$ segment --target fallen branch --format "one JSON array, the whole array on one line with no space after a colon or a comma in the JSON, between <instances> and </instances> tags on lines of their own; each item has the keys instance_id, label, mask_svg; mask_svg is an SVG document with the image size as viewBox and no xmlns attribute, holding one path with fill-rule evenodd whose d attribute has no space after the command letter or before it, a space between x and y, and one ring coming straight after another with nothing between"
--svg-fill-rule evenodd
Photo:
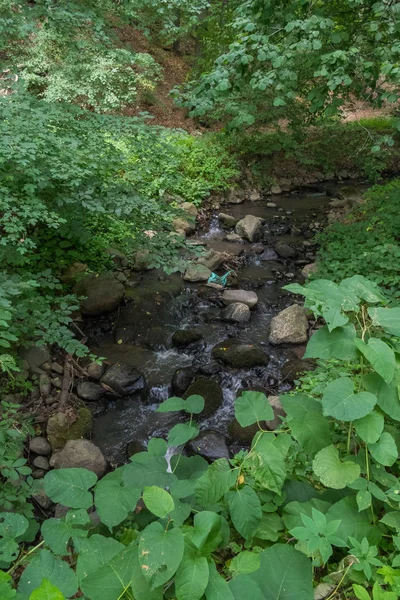
<instances>
[{"instance_id":1,"label":"fallen branch","mask_svg":"<svg viewBox=\"0 0 400 600\"><path fill-rule=\"evenodd\" d=\"M64 372L62 385L58 409L58 412L65 412L66 407L72 387L72 382L73 378L72 371L72 367L71 363L72 357L70 354L67 354L64 363Z\"/></svg>"}]
</instances>

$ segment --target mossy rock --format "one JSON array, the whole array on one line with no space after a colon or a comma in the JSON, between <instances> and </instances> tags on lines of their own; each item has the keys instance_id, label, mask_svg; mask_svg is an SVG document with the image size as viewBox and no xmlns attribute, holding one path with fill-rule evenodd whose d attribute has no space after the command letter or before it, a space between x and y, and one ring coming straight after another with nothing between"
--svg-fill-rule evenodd
<instances>
[{"instance_id":1,"label":"mossy rock","mask_svg":"<svg viewBox=\"0 0 400 600\"><path fill-rule=\"evenodd\" d=\"M231 422L228 427L228 432L232 442L238 442L246 444L250 444L256 433L260 431L257 423L246 427L242 427L239 423L235 417Z\"/></svg>"},{"instance_id":2,"label":"mossy rock","mask_svg":"<svg viewBox=\"0 0 400 600\"><path fill-rule=\"evenodd\" d=\"M269 361L269 357L264 351L264 350L252 344L235 339L233 340L227 340L219 343L213 347L212 352L213 357L222 361L223 363L235 368L250 368L255 366L268 365Z\"/></svg>"},{"instance_id":3,"label":"mossy rock","mask_svg":"<svg viewBox=\"0 0 400 600\"><path fill-rule=\"evenodd\" d=\"M49 418L47 425L47 436L53 451L59 450L63 448L68 440L75 440L87 437L90 433L92 426L92 414L88 408L82 406L77 409L77 417L75 421L72 421L71 417L62 412L56 413Z\"/></svg>"},{"instance_id":4,"label":"mossy rock","mask_svg":"<svg viewBox=\"0 0 400 600\"><path fill-rule=\"evenodd\" d=\"M223 393L219 384L211 379L204 377L198 377L189 387L186 391L183 397L186 399L192 395L199 395L203 397L205 401L205 405L204 409L200 414L201 417L207 417L216 411L223 403Z\"/></svg>"}]
</instances>

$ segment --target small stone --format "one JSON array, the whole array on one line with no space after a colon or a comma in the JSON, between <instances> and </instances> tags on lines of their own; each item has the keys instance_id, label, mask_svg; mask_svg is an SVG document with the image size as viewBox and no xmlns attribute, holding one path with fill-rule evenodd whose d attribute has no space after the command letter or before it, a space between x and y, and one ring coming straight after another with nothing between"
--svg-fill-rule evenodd
<instances>
[{"instance_id":1,"label":"small stone","mask_svg":"<svg viewBox=\"0 0 400 600\"><path fill-rule=\"evenodd\" d=\"M236 218L228 214L224 213L220 213L218 216L219 226L225 229L230 229L235 227L238 221Z\"/></svg>"},{"instance_id":2,"label":"small stone","mask_svg":"<svg viewBox=\"0 0 400 600\"><path fill-rule=\"evenodd\" d=\"M51 370L61 375L64 373L64 367L58 363L57 362L53 362L51 365Z\"/></svg>"},{"instance_id":3,"label":"small stone","mask_svg":"<svg viewBox=\"0 0 400 600\"><path fill-rule=\"evenodd\" d=\"M50 380L52 385L58 389L61 389L62 387L62 379L59 377L55 377Z\"/></svg>"},{"instance_id":4,"label":"small stone","mask_svg":"<svg viewBox=\"0 0 400 600\"><path fill-rule=\"evenodd\" d=\"M190 282L207 281L213 272L210 269L203 265L199 264L191 265L186 269L183 279Z\"/></svg>"},{"instance_id":5,"label":"small stone","mask_svg":"<svg viewBox=\"0 0 400 600\"><path fill-rule=\"evenodd\" d=\"M33 479L37 480L38 479L42 479L45 475L46 473L47 472L41 469L33 469L31 475Z\"/></svg>"},{"instance_id":6,"label":"small stone","mask_svg":"<svg viewBox=\"0 0 400 600\"><path fill-rule=\"evenodd\" d=\"M195 229L195 225L194 221L190 222L184 218L178 217L173 220L172 224L176 232L180 233L182 232L187 235L194 233Z\"/></svg>"},{"instance_id":7,"label":"small stone","mask_svg":"<svg viewBox=\"0 0 400 600\"><path fill-rule=\"evenodd\" d=\"M180 368L182 369L177 369L174 373L171 384L172 391L176 396L181 397L186 391L191 384L194 378L194 374L192 370L188 368Z\"/></svg>"},{"instance_id":8,"label":"small stone","mask_svg":"<svg viewBox=\"0 0 400 600\"><path fill-rule=\"evenodd\" d=\"M291 190L292 186L292 184L290 180L285 178L280 178L279 181L279 186L283 192L288 192Z\"/></svg>"},{"instance_id":9,"label":"small stone","mask_svg":"<svg viewBox=\"0 0 400 600\"><path fill-rule=\"evenodd\" d=\"M48 396L45 400L46 405L50 406L56 403L57 403L58 399L56 397L52 396Z\"/></svg>"},{"instance_id":10,"label":"small stone","mask_svg":"<svg viewBox=\"0 0 400 600\"><path fill-rule=\"evenodd\" d=\"M261 195L259 191L255 190L254 190L250 192L249 196L249 200L253 202L261 200Z\"/></svg>"},{"instance_id":11,"label":"small stone","mask_svg":"<svg viewBox=\"0 0 400 600\"><path fill-rule=\"evenodd\" d=\"M187 447L190 452L194 454L198 454L209 461L214 461L222 458L229 459L230 457L230 453L226 441L225 436L217 432L204 430L195 438L189 442L188 441Z\"/></svg>"},{"instance_id":12,"label":"small stone","mask_svg":"<svg viewBox=\"0 0 400 600\"><path fill-rule=\"evenodd\" d=\"M32 498L42 509L46 510L50 509L53 505L53 504L52 500L48 497L44 491L43 489L32 495Z\"/></svg>"},{"instance_id":13,"label":"small stone","mask_svg":"<svg viewBox=\"0 0 400 600\"><path fill-rule=\"evenodd\" d=\"M87 372L89 377L96 380L100 380L105 370L105 365L96 363L97 362L91 362L86 369Z\"/></svg>"},{"instance_id":14,"label":"small stone","mask_svg":"<svg viewBox=\"0 0 400 600\"><path fill-rule=\"evenodd\" d=\"M238 302L229 304L222 313L223 320L230 322L245 323L250 321L251 315L249 307L245 304Z\"/></svg>"},{"instance_id":15,"label":"small stone","mask_svg":"<svg viewBox=\"0 0 400 600\"><path fill-rule=\"evenodd\" d=\"M76 392L79 397L83 400L91 402L95 402L99 400L104 396L105 392L104 388L98 384L90 381L82 381L78 383Z\"/></svg>"},{"instance_id":16,"label":"small stone","mask_svg":"<svg viewBox=\"0 0 400 600\"><path fill-rule=\"evenodd\" d=\"M264 245L260 243L256 244L253 244L251 247L251 252L254 254L259 255L263 253L264 251Z\"/></svg>"},{"instance_id":17,"label":"small stone","mask_svg":"<svg viewBox=\"0 0 400 600\"><path fill-rule=\"evenodd\" d=\"M178 330L173 333L172 340L173 344L178 347L185 347L202 339L204 334L196 330Z\"/></svg>"},{"instance_id":18,"label":"small stone","mask_svg":"<svg viewBox=\"0 0 400 600\"><path fill-rule=\"evenodd\" d=\"M226 201L230 204L240 204L244 202L246 195L245 191L243 189L237 188L231 188L226 194Z\"/></svg>"},{"instance_id":19,"label":"small stone","mask_svg":"<svg viewBox=\"0 0 400 600\"><path fill-rule=\"evenodd\" d=\"M220 252L213 249L209 249L204 255L197 260L197 263L206 267L212 271L214 271L224 262L229 259L229 255L224 252Z\"/></svg>"},{"instance_id":20,"label":"small stone","mask_svg":"<svg viewBox=\"0 0 400 600\"><path fill-rule=\"evenodd\" d=\"M43 346L33 346L33 347L21 349L20 354L21 359L25 360L29 366L29 370L34 370L41 367L45 363L50 361L50 355L47 347Z\"/></svg>"},{"instance_id":21,"label":"small stone","mask_svg":"<svg viewBox=\"0 0 400 600\"><path fill-rule=\"evenodd\" d=\"M45 362L40 368L47 373L51 373L52 369L52 366L50 362ZM28 371L29 369L29 364L28 366Z\"/></svg>"},{"instance_id":22,"label":"small stone","mask_svg":"<svg viewBox=\"0 0 400 600\"><path fill-rule=\"evenodd\" d=\"M184 202L180 207L186 214L195 219L198 215L198 211L196 207L193 203L189 202Z\"/></svg>"},{"instance_id":23,"label":"small stone","mask_svg":"<svg viewBox=\"0 0 400 600\"><path fill-rule=\"evenodd\" d=\"M205 401L205 405L203 411L200 413L201 417L207 417L217 410L223 403L223 394L221 386L215 381L207 377L198 377L188 388L183 396L185 400L192 395L199 395L203 397Z\"/></svg>"},{"instance_id":24,"label":"small stone","mask_svg":"<svg viewBox=\"0 0 400 600\"><path fill-rule=\"evenodd\" d=\"M278 185L272 185L270 189L271 194L276 195L282 194L282 188Z\"/></svg>"},{"instance_id":25,"label":"small stone","mask_svg":"<svg viewBox=\"0 0 400 600\"><path fill-rule=\"evenodd\" d=\"M106 390L113 392L117 395L123 396L127 396L143 390L146 384L144 376L134 367L126 363L120 362L109 367L101 379L101 383Z\"/></svg>"},{"instance_id":26,"label":"small stone","mask_svg":"<svg viewBox=\"0 0 400 600\"><path fill-rule=\"evenodd\" d=\"M280 425L282 421L281 417L284 417L286 414L281 404L279 396L269 396L268 399L269 403L273 409L274 413L274 419L264 422L267 430L273 431L277 429Z\"/></svg>"},{"instance_id":27,"label":"small stone","mask_svg":"<svg viewBox=\"0 0 400 600\"><path fill-rule=\"evenodd\" d=\"M310 277L310 275L316 272L318 268L317 265L317 263L312 263L305 265L303 269L302 270L302 275L306 278Z\"/></svg>"},{"instance_id":28,"label":"small stone","mask_svg":"<svg viewBox=\"0 0 400 600\"><path fill-rule=\"evenodd\" d=\"M44 436L38 436L31 439L29 443L29 450L34 453L41 456L49 456L51 453L51 446L49 442Z\"/></svg>"},{"instance_id":29,"label":"small stone","mask_svg":"<svg viewBox=\"0 0 400 600\"><path fill-rule=\"evenodd\" d=\"M37 456L33 461L33 465L37 468L46 471L48 471L50 468L49 460L46 457L42 456Z\"/></svg>"},{"instance_id":30,"label":"small stone","mask_svg":"<svg viewBox=\"0 0 400 600\"><path fill-rule=\"evenodd\" d=\"M280 242L275 246L275 250L280 257L283 258L293 258L297 256L297 251L287 244L283 243L284 242Z\"/></svg>"},{"instance_id":31,"label":"small stone","mask_svg":"<svg viewBox=\"0 0 400 600\"><path fill-rule=\"evenodd\" d=\"M42 397L46 397L50 395L51 391L51 381L47 374L41 374L39 378L39 385L40 393Z\"/></svg>"},{"instance_id":32,"label":"small stone","mask_svg":"<svg viewBox=\"0 0 400 600\"><path fill-rule=\"evenodd\" d=\"M266 205L269 208L277 208L277 205L273 202L267 202Z\"/></svg>"},{"instance_id":33,"label":"small stone","mask_svg":"<svg viewBox=\"0 0 400 600\"><path fill-rule=\"evenodd\" d=\"M228 339L217 344L212 350L212 356L227 365L236 368L250 368L256 366L268 365L269 361L269 356L265 353L263 349L247 342L234 339Z\"/></svg>"},{"instance_id":34,"label":"small stone","mask_svg":"<svg viewBox=\"0 0 400 600\"><path fill-rule=\"evenodd\" d=\"M258 302L258 297L256 293L252 291L243 290L239 289L235 290L224 290L221 298L223 303L227 305L234 303L239 303L246 304L250 309L255 307Z\"/></svg>"},{"instance_id":35,"label":"small stone","mask_svg":"<svg viewBox=\"0 0 400 600\"><path fill-rule=\"evenodd\" d=\"M233 243L239 243L243 244L244 242L240 235L239 235L235 233L230 233L232 234L227 234L224 239L225 239L225 241Z\"/></svg>"},{"instance_id":36,"label":"small stone","mask_svg":"<svg viewBox=\"0 0 400 600\"><path fill-rule=\"evenodd\" d=\"M252 215L247 215L238 222L235 228L235 232L243 238L251 242L257 242L262 236L262 228L263 220L259 217Z\"/></svg>"},{"instance_id":37,"label":"small stone","mask_svg":"<svg viewBox=\"0 0 400 600\"><path fill-rule=\"evenodd\" d=\"M308 339L308 322L305 309L297 304L295 304L282 311L272 319L269 340L272 345L288 344L300 344L305 343Z\"/></svg>"},{"instance_id":38,"label":"small stone","mask_svg":"<svg viewBox=\"0 0 400 600\"><path fill-rule=\"evenodd\" d=\"M119 271L114 274L115 278L120 282L124 284L125 283L127 282L127 278L125 274L123 272Z\"/></svg>"},{"instance_id":39,"label":"small stone","mask_svg":"<svg viewBox=\"0 0 400 600\"><path fill-rule=\"evenodd\" d=\"M56 469L67 468L85 468L95 473L99 478L103 476L107 469L107 462L99 448L88 440L82 439L77 440L68 440L63 450L53 454L50 460L50 465Z\"/></svg>"}]
</instances>

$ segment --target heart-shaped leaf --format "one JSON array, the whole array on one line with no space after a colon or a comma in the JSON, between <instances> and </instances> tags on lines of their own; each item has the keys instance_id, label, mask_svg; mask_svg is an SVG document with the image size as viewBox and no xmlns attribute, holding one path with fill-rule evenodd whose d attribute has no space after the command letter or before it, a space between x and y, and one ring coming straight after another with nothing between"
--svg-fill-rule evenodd
<instances>
[{"instance_id":1,"label":"heart-shaped leaf","mask_svg":"<svg viewBox=\"0 0 400 600\"><path fill-rule=\"evenodd\" d=\"M66 469L53 470L46 474L44 481L44 489L46 493L53 501L72 508L89 508L93 503L93 498L92 493L88 491L97 481L97 476L93 472L83 468L68 468Z\"/></svg>"},{"instance_id":2,"label":"heart-shaped leaf","mask_svg":"<svg viewBox=\"0 0 400 600\"><path fill-rule=\"evenodd\" d=\"M174 510L174 502L172 496L165 490L157 486L151 486L145 488L143 494L143 500L148 510L158 517L163 518Z\"/></svg>"},{"instance_id":3,"label":"heart-shaped leaf","mask_svg":"<svg viewBox=\"0 0 400 600\"><path fill-rule=\"evenodd\" d=\"M340 461L338 451L332 444L318 452L313 461L313 470L315 475L319 477L322 484L333 489L342 489L359 477L360 473L360 469L359 465L351 461L345 462Z\"/></svg>"},{"instance_id":4,"label":"heart-shaped leaf","mask_svg":"<svg viewBox=\"0 0 400 600\"><path fill-rule=\"evenodd\" d=\"M323 412L324 416L331 416L341 421L349 422L364 417L372 411L377 401L376 396L368 392L361 392L357 394L354 393L354 383L349 377L341 377L328 384L325 389L322 400Z\"/></svg>"},{"instance_id":5,"label":"heart-shaped leaf","mask_svg":"<svg viewBox=\"0 0 400 600\"><path fill-rule=\"evenodd\" d=\"M242 427L246 427L253 424L261 421L272 420L274 416L273 410L265 394L260 392L246 391L235 401L235 416L237 420Z\"/></svg>"}]
</instances>

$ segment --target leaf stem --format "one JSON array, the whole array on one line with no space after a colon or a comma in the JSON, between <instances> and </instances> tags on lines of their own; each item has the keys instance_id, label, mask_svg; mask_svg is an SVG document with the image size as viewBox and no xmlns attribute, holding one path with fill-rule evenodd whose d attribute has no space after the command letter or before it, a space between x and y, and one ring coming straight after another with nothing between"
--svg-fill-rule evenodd
<instances>
[{"instance_id":1,"label":"leaf stem","mask_svg":"<svg viewBox=\"0 0 400 600\"><path fill-rule=\"evenodd\" d=\"M347 454L350 454L351 437L352 429L352 420L349 425L349 427L347 439Z\"/></svg>"},{"instance_id":2,"label":"leaf stem","mask_svg":"<svg viewBox=\"0 0 400 600\"><path fill-rule=\"evenodd\" d=\"M346 576L352 565L351 563L346 569L344 572L344 573L338 584L331 594L325 599L327 600L332 600L332 599L336 594L341 586Z\"/></svg>"},{"instance_id":3,"label":"leaf stem","mask_svg":"<svg viewBox=\"0 0 400 600\"><path fill-rule=\"evenodd\" d=\"M369 459L368 445L369 444L365 443L365 449L366 467L366 471L367 479L368 481L370 480L370 476Z\"/></svg>"},{"instance_id":4,"label":"leaf stem","mask_svg":"<svg viewBox=\"0 0 400 600\"><path fill-rule=\"evenodd\" d=\"M17 561L7 572L7 574L11 574L26 558L32 554L45 543L43 539L39 544L34 547L27 553L20 557Z\"/></svg>"}]
</instances>

